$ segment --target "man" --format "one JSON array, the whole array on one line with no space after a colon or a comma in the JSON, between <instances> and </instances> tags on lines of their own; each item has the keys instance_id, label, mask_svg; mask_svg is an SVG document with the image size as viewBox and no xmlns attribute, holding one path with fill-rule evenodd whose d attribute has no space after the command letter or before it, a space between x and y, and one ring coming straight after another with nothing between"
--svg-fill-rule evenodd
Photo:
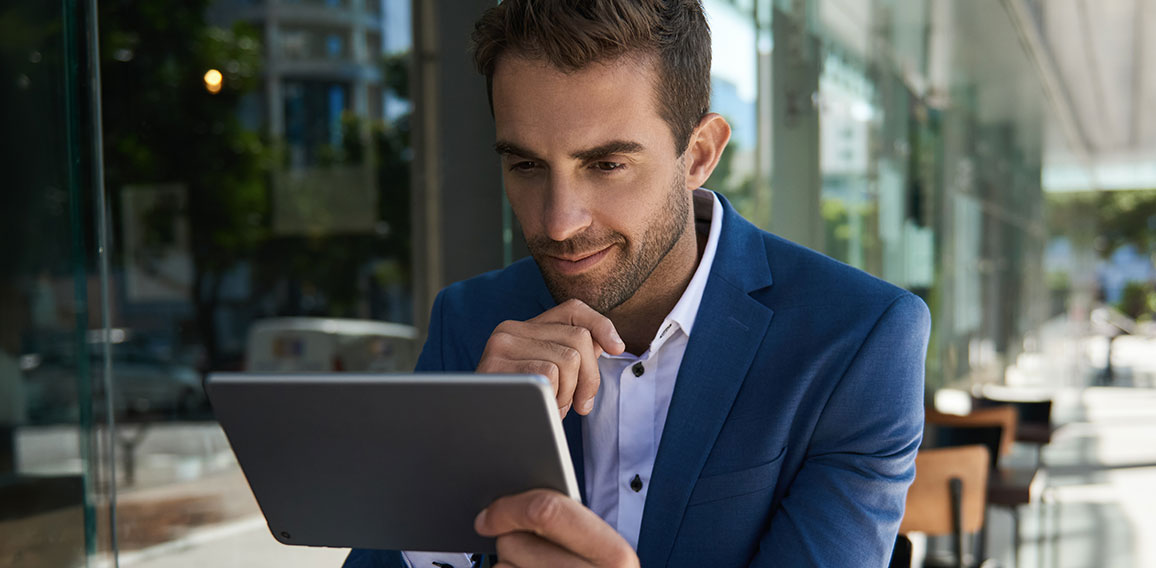
<instances>
[{"instance_id":1,"label":"man","mask_svg":"<svg viewBox=\"0 0 1156 568\"><path fill-rule=\"evenodd\" d=\"M730 127L721 116L709 112L710 35L698 0L506 0L482 16L474 33L476 62L488 81L508 199L524 231L533 258L446 288L436 299L419 370L543 374L554 383L585 505L542 489L499 499L478 515L477 532L496 538L502 566L885 566L890 556L922 431L922 385L929 316L921 300L902 290L753 227L720 196L702 189L729 139ZM354 551L346 566L397 565L398 553Z\"/></svg>"}]
</instances>

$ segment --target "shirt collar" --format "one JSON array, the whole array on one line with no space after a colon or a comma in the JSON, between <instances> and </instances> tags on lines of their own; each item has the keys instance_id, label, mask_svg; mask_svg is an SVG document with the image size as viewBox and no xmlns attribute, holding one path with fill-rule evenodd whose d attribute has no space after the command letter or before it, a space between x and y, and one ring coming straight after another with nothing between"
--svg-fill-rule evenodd
<instances>
[{"instance_id":1,"label":"shirt collar","mask_svg":"<svg viewBox=\"0 0 1156 568\"><path fill-rule=\"evenodd\" d=\"M724 212L722 204L714 192L702 188L694 190L693 203L696 232L707 232L707 241L695 272L679 300L660 326L656 335L647 352L652 353L656 351L680 329L689 337L694 325L718 246Z\"/></svg>"},{"instance_id":2,"label":"shirt collar","mask_svg":"<svg viewBox=\"0 0 1156 568\"><path fill-rule=\"evenodd\" d=\"M721 202L711 190L697 189L694 195L694 208L696 227L702 224L709 224L708 238L700 261L692 278L680 299L666 319L675 322L689 336L693 327L716 253L722 225L723 209ZM660 335L665 326L660 327Z\"/></svg>"}]
</instances>

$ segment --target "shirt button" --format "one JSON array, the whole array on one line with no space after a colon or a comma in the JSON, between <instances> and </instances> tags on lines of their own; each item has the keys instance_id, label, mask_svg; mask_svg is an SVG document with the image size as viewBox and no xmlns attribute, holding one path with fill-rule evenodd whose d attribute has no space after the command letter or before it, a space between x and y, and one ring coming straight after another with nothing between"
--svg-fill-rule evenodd
<instances>
[{"instance_id":1,"label":"shirt button","mask_svg":"<svg viewBox=\"0 0 1156 568\"><path fill-rule=\"evenodd\" d=\"M638 362L633 365L632 370L635 377L641 377L645 373L645 369L642 363Z\"/></svg>"},{"instance_id":2,"label":"shirt button","mask_svg":"<svg viewBox=\"0 0 1156 568\"><path fill-rule=\"evenodd\" d=\"M640 492L643 487L643 483L639 475L637 473L630 482L630 487L635 493Z\"/></svg>"}]
</instances>

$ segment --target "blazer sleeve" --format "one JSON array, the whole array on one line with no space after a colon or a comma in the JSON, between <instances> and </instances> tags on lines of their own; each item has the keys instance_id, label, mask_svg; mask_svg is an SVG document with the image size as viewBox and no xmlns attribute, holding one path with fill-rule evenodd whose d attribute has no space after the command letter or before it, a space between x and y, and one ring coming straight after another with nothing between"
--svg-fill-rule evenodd
<instances>
[{"instance_id":1,"label":"blazer sleeve","mask_svg":"<svg viewBox=\"0 0 1156 568\"><path fill-rule=\"evenodd\" d=\"M427 338L418 359L415 370L433 372L446 370L445 355L447 348L445 344L444 315L445 289L436 296L430 314Z\"/></svg>"},{"instance_id":2,"label":"blazer sleeve","mask_svg":"<svg viewBox=\"0 0 1156 568\"><path fill-rule=\"evenodd\" d=\"M915 475L914 459L922 438L923 416L924 366L931 319L926 306L917 296L907 293L895 300L883 313L858 350L819 416L804 462L772 519L752 566L830 566L887 567L904 511L907 490Z\"/></svg>"},{"instance_id":3,"label":"blazer sleeve","mask_svg":"<svg viewBox=\"0 0 1156 568\"><path fill-rule=\"evenodd\" d=\"M404 559L400 551L372 550L355 549L350 552L341 568L410 568L409 564Z\"/></svg>"}]
</instances>

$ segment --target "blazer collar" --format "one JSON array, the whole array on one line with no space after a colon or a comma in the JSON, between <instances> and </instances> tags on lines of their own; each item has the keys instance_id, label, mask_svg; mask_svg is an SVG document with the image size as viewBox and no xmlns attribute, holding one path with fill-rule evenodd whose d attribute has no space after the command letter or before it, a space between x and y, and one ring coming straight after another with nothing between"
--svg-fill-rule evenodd
<instances>
[{"instance_id":1,"label":"blazer collar","mask_svg":"<svg viewBox=\"0 0 1156 568\"><path fill-rule=\"evenodd\" d=\"M774 312L750 296L751 292L771 286L772 279L762 232L741 217L721 195L724 208L724 223L718 250L695 325L683 357L655 461L644 510L637 552L643 566L667 564L692 490L762 342Z\"/></svg>"}]
</instances>

